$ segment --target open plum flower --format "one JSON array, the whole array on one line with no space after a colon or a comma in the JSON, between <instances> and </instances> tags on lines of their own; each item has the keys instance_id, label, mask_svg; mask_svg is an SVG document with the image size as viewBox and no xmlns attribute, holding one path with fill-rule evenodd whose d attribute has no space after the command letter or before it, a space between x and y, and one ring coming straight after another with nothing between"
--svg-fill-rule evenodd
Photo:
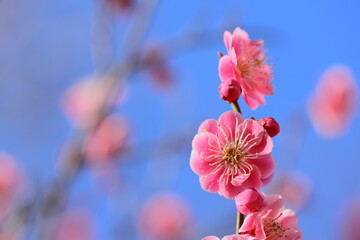
<instances>
[{"instance_id":1,"label":"open plum flower","mask_svg":"<svg viewBox=\"0 0 360 240\"><path fill-rule=\"evenodd\" d=\"M189 239L189 233L192 221L192 215L191 210L183 198L177 195L169 193L163 193L154 196L149 200L146 203L140 212L138 219L138 228L140 233L149 240L174 240Z\"/></svg>"},{"instance_id":2,"label":"open plum flower","mask_svg":"<svg viewBox=\"0 0 360 240\"><path fill-rule=\"evenodd\" d=\"M256 109L260 103L263 106L266 102L264 96L273 95L274 90L271 81L272 77L271 64L265 62L266 58L266 55L263 49L263 40L251 40L246 32L239 28L236 28L232 34L227 31L224 34L224 42L228 52L228 54L221 57L219 64L219 73L221 81L227 81L233 79L237 80L241 87L242 91L241 93L250 109Z\"/></svg>"},{"instance_id":3,"label":"open plum flower","mask_svg":"<svg viewBox=\"0 0 360 240\"><path fill-rule=\"evenodd\" d=\"M200 126L197 134L194 138L192 144L193 149L191 154L190 165L193 171L200 176L200 183L203 189L211 193L218 193L224 197L232 199L239 193L246 189L251 188L258 189L269 182L273 174L275 163L271 153L273 147L273 143L271 138L261 124L255 120L250 119L244 120L243 116L239 113L234 111L228 111L221 115L218 121L212 119L204 121Z\"/></svg>"},{"instance_id":4,"label":"open plum flower","mask_svg":"<svg viewBox=\"0 0 360 240\"><path fill-rule=\"evenodd\" d=\"M327 69L322 77L315 94L309 101L308 108L309 117L315 129L321 136L329 138L335 138L339 136L344 132L351 122L355 113L357 107L358 91L353 75L348 67L340 65L336 65Z\"/></svg>"},{"instance_id":5,"label":"open plum flower","mask_svg":"<svg viewBox=\"0 0 360 240\"><path fill-rule=\"evenodd\" d=\"M295 212L289 209L284 209L284 205L283 198L279 195L276 194L272 195L268 195L262 194L265 196L264 205L262 209L258 212L250 213L245 219L244 223L240 229L240 234L249 238L246 239L261 240L298 240L302 239L302 234L301 230L297 227L298 223L298 220Z\"/></svg>"}]
</instances>

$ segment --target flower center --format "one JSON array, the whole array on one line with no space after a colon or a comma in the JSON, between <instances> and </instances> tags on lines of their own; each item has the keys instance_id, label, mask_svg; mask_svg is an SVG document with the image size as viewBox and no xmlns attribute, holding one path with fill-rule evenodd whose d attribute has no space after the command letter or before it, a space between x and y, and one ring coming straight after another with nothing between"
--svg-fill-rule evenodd
<instances>
[{"instance_id":1,"label":"flower center","mask_svg":"<svg viewBox=\"0 0 360 240\"><path fill-rule=\"evenodd\" d=\"M255 58L247 58L243 57L242 61L239 61L238 64L238 69L244 79L252 78L253 77L252 74L260 68L264 60L260 60Z\"/></svg>"},{"instance_id":2,"label":"flower center","mask_svg":"<svg viewBox=\"0 0 360 240\"><path fill-rule=\"evenodd\" d=\"M280 214L277 218L273 219L271 218L263 220L264 230L266 236L266 240L279 240L287 237L285 234L286 231L290 228L284 229L282 224L277 220L282 214Z\"/></svg>"},{"instance_id":3,"label":"flower center","mask_svg":"<svg viewBox=\"0 0 360 240\"><path fill-rule=\"evenodd\" d=\"M222 159L224 160L226 165L231 166L237 165L243 161L245 156L244 155L239 148L237 143L233 142L229 143L223 148L223 155Z\"/></svg>"}]
</instances>

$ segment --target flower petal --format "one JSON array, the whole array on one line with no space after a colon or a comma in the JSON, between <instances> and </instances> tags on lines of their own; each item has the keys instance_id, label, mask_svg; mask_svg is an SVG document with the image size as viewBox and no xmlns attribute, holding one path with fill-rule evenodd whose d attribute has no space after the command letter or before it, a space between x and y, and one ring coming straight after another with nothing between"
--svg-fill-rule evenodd
<instances>
[{"instance_id":1,"label":"flower petal","mask_svg":"<svg viewBox=\"0 0 360 240\"><path fill-rule=\"evenodd\" d=\"M271 155L266 155L253 160L252 160L251 164L255 164L257 166L261 173L261 179L265 179L273 175L275 167L275 161L272 155L270 154Z\"/></svg>"},{"instance_id":2,"label":"flower petal","mask_svg":"<svg viewBox=\"0 0 360 240\"><path fill-rule=\"evenodd\" d=\"M222 81L234 79L236 79L235 74L235 67L236 67L231 58L229 55L225 55L220 59L219 64L219 76Z\"/></svg>"},{"instance_id":3,"label":"flower petal","mask_svg":"<svg viewBox=\"0 0 360 240\"><path fill-rule=\"evenodd\" d=\"M193 149L200 157L205 158L215 153L218 149L214 148L217 146L217 138L214 134L207 132L196 134L192 142L192 147Z\"/></svg>"},{"instance_id":4,"label":"flower petal","mask_svg":"<svg viewBox=\"0 0 360 240\"><path fill-rule=\"evenodd\" d=\"M219 191L219 181L218 181L223 172L223 170L220 170L214 174L210 174L206 176L200 176L200 183L203 189L208 192L213 193L215 193Z\"/></svg>"},{"instance_id":5,"label":"flower petal","mask_svg":"<svg viewBox=\"0 0 360 240\"><path fill-rule=\"evenodd\" d=\"M218 135L220 139L225 140L225 142L234 141L235 139L235 131L236 133L238 127L244 120L243 116L239 113L235 111L230 111L223 113L219 118L218 123L219 121L220 127L219 125Z\"/></svg>"},{"instance_id":6,"label":"flower petal","mask_svg":"<svg viewBox=\"0 0 360 240\"><path fill-rule=\"evenodd\" d=\"M218 124L216 120L214 119L209 119L204 121L203 121L198 130L198 133L207 132L209 132L215 134L218 132L218 128L217 126Z\"/></svg>"},{"instance_id":7,"label":"flower petal","mask_svg":"<svg viewBox=\"0 0 360 240\"><path fill-rule=\"evenodd\" d=\"M273 195L266 195L264 204L265 206L261 213L264 218L272 218L274 219L279 216L282 211L284 207L284 201L282 197L280 195L276 194L271 194Z\"/></svg>"},{"instance_id":8,"label":"flower petal","mask_svg":"<svg viewBox=\"0 0 360 240\"><path fill-rule=\"evenodd\" d=\"M259 170L254 164L253 169L250 174L249 178L244 181L242 185L243 188L253 188L258 189L262 187L261 175Z\"/></svg>"},{"instance_id":9,"label":"flower petal","mask_svg":"<svg viewBox=\"0 0 360 240\"><path fill-rule=\"evenodd\" d=\"M232 46L234 49L237 55L240 56L243 54L244 49L246 46L250 41L248 34L243 30L239 28L236 28L233 33L232 40Z\"/></svg>"},{"instance_id":10,"label":"flower petal","mask_svg":"<svg viewBox=\"0 0 360 240\"><path fill-rule=\"evenodd\" d=\"M258 102L247 94L245 93L247 92L243 91L242 94L244 97L244 99L246 103L252 110L256 110L258 108L259 104Z\"/></svg>"},{"instance_id":11,"label":"flower petal","mask_svg":"<svg viewBox=\"0 0 360 240\"><path fill-rule=\"evenodd\" d=\"M211 166L212 161L209 161L201 157L194 151L193 150L191 155L190 162L190 166L191 168L196 174L201 175L207 175L211 173L215 168L217 166Z\"/></svg>"},{"instance_id":12,"label":"flower petal","mask_svg":"<svg viewBox=\"0 0 360 240\"><path fill-rule=\"evenodd\" d=\"M281 222L284 228L290 228L297 227L298 223L298 219L294 211L289 209L285 209L282 213L281 220Z\"/></svg>"},{"instance_id":13,"label":"flower petal","mask_svg":"<svg viewBox=\"0 0 360 240\"><path fill-rule=\"evenodd\" d=\"M232 35L229 31L225 31L223 37L225 46L229 52L230 48L231 50Z\"/></svg>"},{"instance_id":14,"label":"flower petal","mask_svg":"<svg viewBox=\"0 0 360 240\"><path fill-rule=\"evenodd\" d=\"M228 180L226 176L226 175L220 179L219 184L219 193L220 195L226 197L224 198L234 199L237 194L244 190L245 189L241 187L243 186L234 186L231 182L231 180Z\"/></svg>"},{"instance_id":15,"label":"flower petal","mask_svg":"<svg viewBox=\"0 0 360 240\"><path fill-rule=\"evenodd\" d=\"M236 177L232 179L231 184L235 186L241 186L250 176L250 174L241 174L243 175L236 176Z\"/></svg>"}]
</instances>

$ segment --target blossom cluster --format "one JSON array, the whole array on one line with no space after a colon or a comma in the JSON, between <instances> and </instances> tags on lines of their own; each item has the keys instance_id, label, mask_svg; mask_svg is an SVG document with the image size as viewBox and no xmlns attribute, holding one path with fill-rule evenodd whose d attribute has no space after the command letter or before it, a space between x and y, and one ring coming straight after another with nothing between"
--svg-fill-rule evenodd
<instances>
[{"instance_id":1,"label":"blossom cluster","mask_svg":"<svg viewBox=\"0 0 360 240\"><path fill-rule=\"evenodd\" d=\"M235 107L233 111L224 112L218 120L212 119L205 120L200 126L193 140L190 161L191 168L199 177L200 183L203 189L211 193L216 193L228 199L234 199L237 211L247 217L235 235L225 236L223 240L263 239L270 240L295 240L302 239L302 232L297 226L297 217L294 211L284 208L284 200L279 194L267 195L259 190L268 184L274 175L275 161L272 155L273 139L280 131L280 127L274 118L269 117L257 120L253 118L245 119L239 109ZM237 27L232 35L229 31L224 33L224 40L228 53L227 55L220 54L219 71L221 82L219 89L221 98L238 107L237 101L241 95L252 110L265 103L265 96L273 94L273 86L271 82L272 74L270 64L266 62L266 55L263 49L263 40L251 40L246 32ZM202 240L220 240L218 237L210 236Z\"/></svg>"}]
</instances>

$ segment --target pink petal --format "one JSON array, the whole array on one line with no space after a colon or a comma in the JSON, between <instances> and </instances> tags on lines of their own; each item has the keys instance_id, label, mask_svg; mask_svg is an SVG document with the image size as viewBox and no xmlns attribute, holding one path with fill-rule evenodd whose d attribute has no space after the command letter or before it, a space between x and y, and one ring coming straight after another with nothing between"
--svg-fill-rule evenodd
<instances>
[{"instance_id":1,"label":"pink petal","mask_svg":"<svg viewBox=\"0 0 360 240\"><path fill-rule=\"evenodd\" d=\"M247 216L243 224L240 229L240 234L245 234L244 236L250 236L253 238L249 238L253 240L260 239L264 239L267 237L266 236L263 230L263 225L261 216L257 213L252 213L248 215Z\"/></svg>"},{"instance_id":2,"label":"pink petal","mask_svg":"<svg viewBox=\"0 0 360 240\"><path fill-rule=\"evenodd\" d=\"M289 209L285 209L282 213L281 220L281 222L284 228L290 228L297 227L298 223L298 219L294 211L293 211Z\"/></svg>"},{"instance_id":3,"label":"pink petal","mask_svg":"<svg viewBox=\"0 0 360 240\"><path fill-rule=\"evenodd\" d=\"M227 176L225 176L221 178L219 182L219 193L220 195L226 197L224 198L234 199L237 194L239 193L243 190L242 186L234 186L230 181L232 180L228 180L228 183L226 177Z\"/></svg>"},{"instance_id":4,"label":"pink petal","mask_svg":"<svg viewBox=\"0 0 360 240\"><path fill-rule=\"evenodd\" d=\"M191 155L190 162L190 166L191 168L196 174L201 175L207 175L211 173L215 168L217 166L212 166L210 165L212 162L205 159L201 157L194 151L193 150Z\"/></svg>"},{"instance_id":5,"label":"pink petal","mask_svg":"<svg viewBox=\"0 0 360 240\"><path fill-rule=\"evenodd\" d=\"M273 148L273 141L264 128L259 122L251 119L246 121L252 121L248 123L248 128L251 128L250 133L255 137L257 137L257 141L256 139L257 144L251 148L250 148L248 152L255 154L263 155L267 155L271 153Z\"/></svg>"},{"instance_id":6,"label":"pink petal","mask_svg":"<svg viewBox=\"0 0 360 240\"><path fill-rule=\"evenodd\" d=\"M229 55L225 55L220 59L219 64L219 75L221 80L223 81L227 80L236 79L235 74L235 67L236 67L231 58Z\"/></svg>"},{"instance_id":7,"label":"pink petal","mask_svg":"<svg viewBox=\"0 0 360 240\"><path fill-rule=\"evenodd\" d=\"M237 124L241 124L244 120L243 116L239 113L235 111L229 111L224 113L220 116L218 121L220 124L218 132L220 140L221 139L226 140L226 142L230 141L234 141L235 136L236 126Z\"/></svg>"},{"instance_id":8,"label":"pink petal","mask_svg":"<svg viewBox=\"0 0 360 240\"><path fill-rule=\"evenodd\" d=\"M268 185L271 181L273 177L273 175L270 175L270 176L266 178L262 178L261 180L263 184L263 186L264 186Z\"/></svg>"},{"instance_id":9,"label":"pink petal","mask_svg":"<svg viewBox=\"0 0 360 240\"><path fill-rule=\"evenodd\" d=\"M247 94L243 91L243 94L242 94L244 97L244 99L247 105L253 110L257 109L259 104L256 100L252 98Z\"/></svg>"},{"instance_id":10,"label":"pink petal","mask_svg":"<svg viewBox=\"0 0 360 240\"><path fill-rule=\"evenodd\" d=\"M220 177L223 172L223 170L220 170L214 174L210 174L206 176L200 176L200 183L203 189L211 193L215 193L219 191L219 181L218 181Z\"/></svg>"},{"instance_id":11,"label":"pink petal","mask_svg":"<svg viewBox=\"0 0 360 240\"><path fill-rule=\"evenodd\" d=\"M250 176L250 174L244 174L240 175L234 178L233 179L231 182L232 185L237 186L241 186Z\"/></svg>"},{"instance_id":12,"label":"pink petal","mask_svg":"<svg viewBox=\"0 0 360 240\"><path fill-rule=\"evenodd\" d=\"M243 53L244 47L245 49L246 45L250 43L250 40L248 34L244 31L239 28L236 28L233 33L232 40L232 47L233 47L235 51L237 56L241 56Z\"/></svg>"},{"instance_id":13,"label":"pink petal","mask_svg":"<svg viewBox=\"0 0 360 240\"><path fill-rule=\"evenodd\" d=\"M252 214L247 215L244 222L239 231L240 231L241 234L252 230L254 227L255 222L259 220L261 221L261 220L258 214L256 214L252 213Z\"/></svg>"},{"instance_id":14,"label":"pink petal","mask_svg":"<svg viewBox=\"0 0 360 240\"><path fill-rule=\"evenodd\" d=\"M246 128L244 129L245 133L243 135L243 140L246 136L246 135L250 134L253 136L251 136L247 139L248 141L253 138L257 138L256 142L260 143L264 134L265 130L262 125L255 120L251 119L246 119L242 125L241 128ZM242 131L242 129L239 130Z\"/></svg>"},{"instance_id":15,"label":"pink petal","mask_svg":"<svg viewBox=\"0 0 360 240\"><path fill-rule=\"evenodd\" d=\"M204 158L210 155L214 154L214 153L213 146L212 148L209 144L217 145L217 142L216 144L217 139L215 135L211 133L207 132L196 134L192 142L192 147L193 149L199 156Z\"/></svg>"},{"instance_id":16,"label":"pink petal","mask_svg":"<svg viewBox=\"0 0 360 240\"><path fill-rule=\"evenodd\" d=\"M264 179L268 178L268 177L272 176L275 168L275 160L274 160L272 155L266 155L253 160L252 160L251 164L255 164L257 166L261 173L261 178Z\"/></svg>"},{"instance_id":17,"label":"pink petal","mask_svg":"<svg viewBox=\"0 0 360 240\"><path fill-rule=\"evenodd\" d=\"M273 195L266 195L264 204L265 206L261 213L264 218L275 218L279 216L283 209L284 205L284 201L282 197L280 195L276 194L271 194Z\"/></svg>"},{"instance_id":18,"label":"pink petal","mask_svg":"<svg viewBox=\"0 0 360 240\"><path fill-rule=\"evenodd\" d=\"M231 49L232 35L229 31L225 31L223 36L224 42L225 45L228 51Z\"/></svg>"},{"instance_id":19,"label":"pink petal","mask_svg":"<svg viewBox=\"0 0 360 240\"><path fill-rule=\"evenodd\" d=\"M224 126L231 127L235 127L236 123L240 124L244 121L244 117L239 113L235 111L231 110L224 113L220 116L218 121Z\"/></svg>"},{"instance_id":20,"label":"pink petal","mask_svg":"<svg viewBox=\"0 0 360 240\"><path fill-rule=\"evenodd\" d=\"M205 120L200 126L198 130L198 133L207 132L209 132L215 134L218 132L218 128L217 124L218 124L216 120L212 119L207 119L209 120Z\"/></svg>"},{"instance_id":21,"label":"pink petal","mask_svg":"<svg viewBox=\"0 0 360 240\"><path fill-rule=\"evenodd\" d=\"M260 178L261 178L260 172L258 168L254 165L249 177L246 181L243 182L242 187L245 188L253 188L258 189L262 187L262 182Z\"/></svg>"},{"instance_id":22,"label":"pink petal","mask_svg":"<svg viewBox=\"0 0 360 240\"><path fill-rule=\"evenodd\" d=\"M242 30L242 29L238 27L234 30L233 34L233 38L234 37L248 41L250 40L249 36L246 31Z\"/></svg>"}]
</instances>

